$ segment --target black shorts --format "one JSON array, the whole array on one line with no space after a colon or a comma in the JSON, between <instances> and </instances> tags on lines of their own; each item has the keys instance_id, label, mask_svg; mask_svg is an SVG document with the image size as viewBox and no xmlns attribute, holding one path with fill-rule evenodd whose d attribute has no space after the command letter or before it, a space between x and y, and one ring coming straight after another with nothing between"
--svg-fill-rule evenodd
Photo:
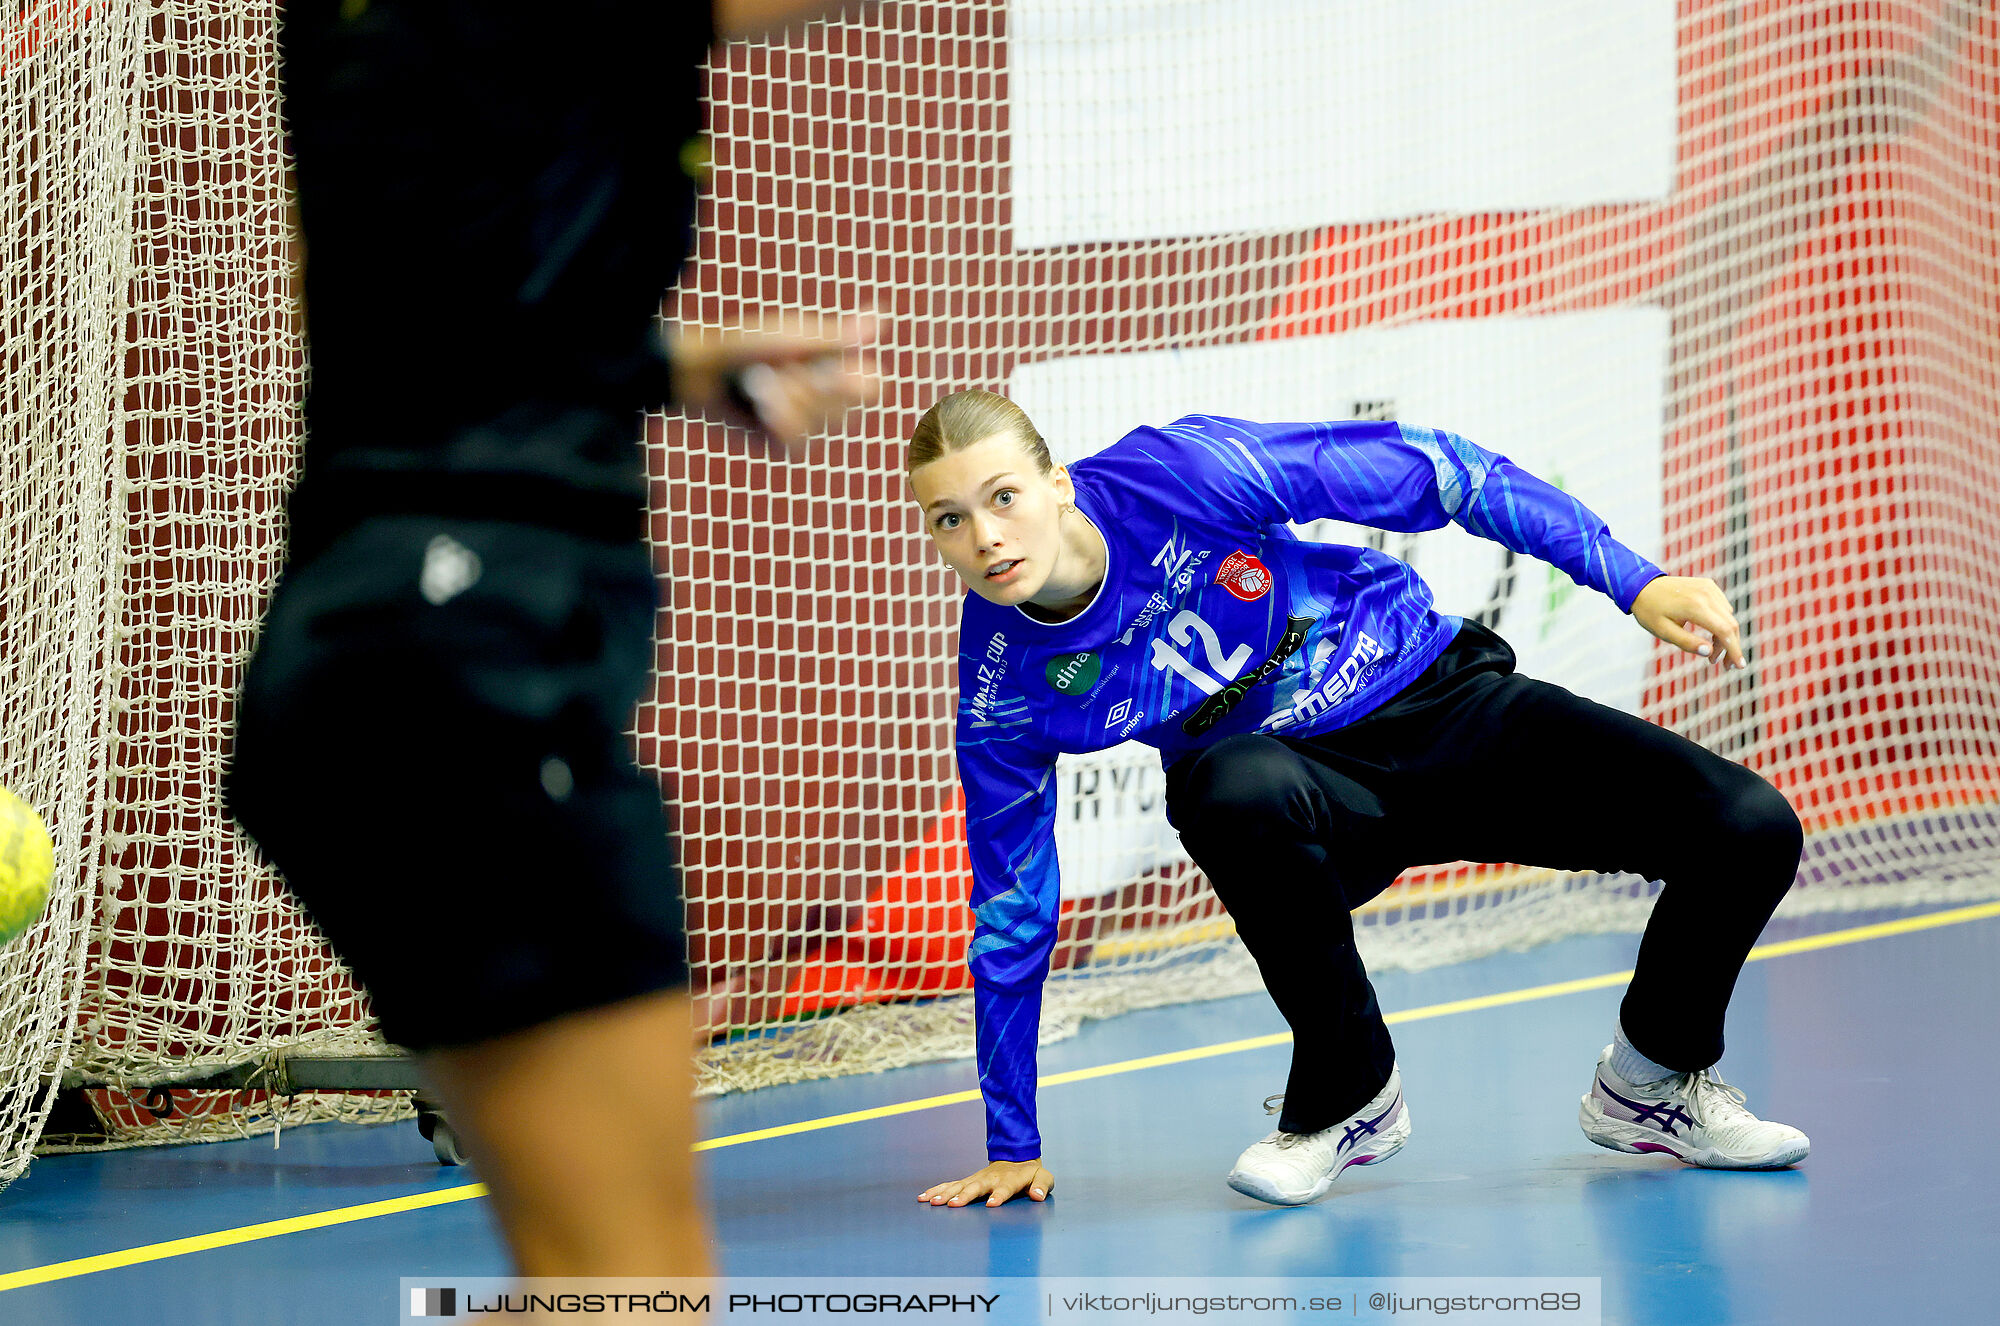
<instances>
[{"instance_id":1,"label":"black shorts","mask_svg":"<svg viewBox=\"0 0 2000 1326\"><path fill-rule=\"evenodd\" d=\"M399 515L362 522L283 575L242 691L233 761L224 781L228 804L371 994L386 1037L413 1050L469 1043L686 982L681 905L658 784L634 767L625 730L652 669L656 583L643 544L601 542L530 526Z\"/></svg>"}]
</instances>

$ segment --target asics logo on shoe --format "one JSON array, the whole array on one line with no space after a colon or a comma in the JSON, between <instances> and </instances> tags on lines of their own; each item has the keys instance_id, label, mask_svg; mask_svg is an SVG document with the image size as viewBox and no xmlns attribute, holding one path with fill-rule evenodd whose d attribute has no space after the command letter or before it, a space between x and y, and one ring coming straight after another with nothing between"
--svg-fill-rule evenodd
<instances>
[{"instance_id":1,"label":"asics logo on shoe","mask_svg":"<svg viewBox=\"0 0 2000 1326\"><path fill-rule=\"evenodd\" d=\"M1359 1119L1348 1125L1336 1150L1336 1155L1342 1154L1351 1146L1362 1138L1376 1133L1381 1125L1393 1115L1400 1105L1400 1092L1385 1111L1373 1119Z\"/></svg>"},{"instance_id":2,"label":"asics logo on shoe","mask_svg":"<svg viewBox=\"0 0 2000 1326\"><path fill-rule=\"evenodd\" d=\"M1607 1087L1600 1076L1597 1081L1597 1088L1611 1099L1635 1112L1635 1117L1627 1122L1635 1124L1653 1126L1669 1136L1678 1136L1675 1131L1675 1123L1691 1129L1695 1122L1687 1112L1671 1101L1649 1103L1626 1098Z\"/></svg>"}]
</instances>

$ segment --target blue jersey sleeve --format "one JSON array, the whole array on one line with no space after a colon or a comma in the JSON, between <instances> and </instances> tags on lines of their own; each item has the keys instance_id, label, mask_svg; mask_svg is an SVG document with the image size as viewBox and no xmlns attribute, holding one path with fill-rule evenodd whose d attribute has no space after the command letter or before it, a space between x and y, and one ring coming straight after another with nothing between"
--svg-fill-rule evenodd
<instances>
[{"instance_id":1,"label":"blue jersey sleeve","mask_svg":"<svg viewBox=\"0 0 2000 1326\"><path fill-rule=\"evenodd\" d=\"M1004 725L961 712L956 753L966 801L974 927L968 955L973 976L979 1080L987 1111L989 1160L1028 1160L1042 1154L1035 1112L1038 1033L1044 984L1056 935L1059 904L1059 869L1055 844L1056 782L1053 757L1034 752L1008 734Z\"/></svg>"},{"instance_id":2,"label":"blue jersey sleeve","mask_svg":"<svg viewBox=\"0 0 2000 1326\"><path fill-rule=\"evenodd\" d=\"M1331 518L1399 532L1425 531L1454 521L1469 531L1559 568L1579 585L1603 592L1628 613L1639 592L1662 569L1613 539L1604 521L1569 494L1454 433L1392 422L1261 423L1211 416L1189 416L1157 432L1182 444L1155 459L1181 471L1178 483L1206 487L1200 497L1238 519L1258 524Z\"/></svg>"}]
</instances>

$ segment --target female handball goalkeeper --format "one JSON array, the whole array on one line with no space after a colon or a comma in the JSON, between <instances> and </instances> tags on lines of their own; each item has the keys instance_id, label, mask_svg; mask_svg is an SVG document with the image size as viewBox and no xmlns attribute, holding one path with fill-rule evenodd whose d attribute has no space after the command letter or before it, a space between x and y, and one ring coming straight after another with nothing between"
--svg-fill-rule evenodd
<instances>
[{"instance_id":1,"label":"female handball goalkeeper","mask_svg":"<svg viewBox=\"0 0 2000 1326\"><path fill-rule=\"evenodd\" d=\"M1512 649L1485 626L1436 611L1428 585L1404 562L1369 548L1300 541L1285 523L1331 518L1402 532L1459 524L1607 595L1655 636L1721 666L1744 667L1739 629L1721 589L1707 579L1669 576L1613 539L1602 520L1563 492L1453 433L1389 422L1267 424L1203 415L1138 430L1075 466L1058 467L1024 411L997 394L967 390L937 402L914 430L907 461L913 493L943 560L971 586L962 614L957 747L971 850L977 1052L991 1163L972 1176L926 1189L919 1200L948 1207L1053 1191L1035 1118L1037 1021L1058 913L1055 756L1139 740L1162 751L1169 818L1227 910L1295 1039L1277 1130L1244 1151L1227 1181L1249 1197L1288 1206L1321 1198L1344 1168L1393 1156L1411 1132L1394 1050L1356 944L1350 914L1411 866L1467 859L1641 875L1664 882L1580 1118L1589 1140L1620 1152L1661 1152L1705 1168L1775 1168L1803 1159L1809 1140L1797 1128L1758 1119L1717 1075L1726 1006L1747 953L1797 873L1802 828L1786 799L1756 774L1660 727L1515 672Z\"/></svg>"}]
</instances>

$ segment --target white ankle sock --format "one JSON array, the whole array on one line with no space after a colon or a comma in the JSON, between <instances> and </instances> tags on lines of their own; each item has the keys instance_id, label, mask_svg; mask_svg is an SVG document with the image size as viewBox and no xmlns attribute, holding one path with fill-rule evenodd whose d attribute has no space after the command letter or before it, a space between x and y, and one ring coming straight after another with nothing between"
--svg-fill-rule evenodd
<instances>
[{"instance_id":1,"label":"white ankle sock","mask_svg":"<svg viewBox=\"0 0 2000 1326\"><path fill-rule=\"evenodd\" d=\"M1677 1075L1676 1071L1659 1064L1643 1055L1631 1045L1624 1032L1620 1021L1615 1027L1610 1067L1620 1077L1630 1084L1639 1085L1657 1081Z\"/></svg>"}]
</instances>

